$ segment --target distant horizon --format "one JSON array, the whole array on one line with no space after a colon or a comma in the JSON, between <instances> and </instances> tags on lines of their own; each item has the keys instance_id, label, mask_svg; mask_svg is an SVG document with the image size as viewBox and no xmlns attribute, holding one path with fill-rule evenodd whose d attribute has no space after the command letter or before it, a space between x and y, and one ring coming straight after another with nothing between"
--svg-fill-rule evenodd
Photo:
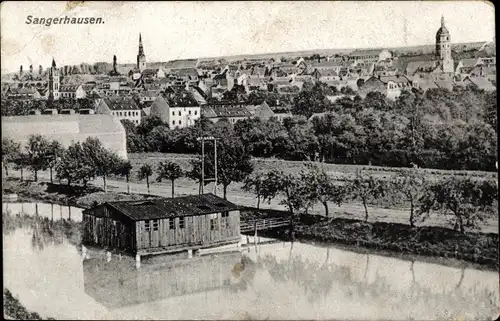
<instances>
[{"instance_id":1,"label":"distant horizon","mask_svg":"<svg viewBox=\"0 0 500 321\"><path fill-rule=\"evenodd\" d=\"M0 3L1 25L2 74L18 71L20 65L49 67L53 56L59 65L76 65L82 63L111 62L114 54L122 64L135 63L138 45L138 37L141 32L147 62L156 62L187 59L209 59L239 56L279 55L285 53L320 51L343 51L361 49L417 47L433 45L436 32L440 26L440 20L443 15L453 43L490 42L494 37L494 7L483 1L419 1L397 2L390 1L300 2L273 1L259 2L85 2L80 4L60 2L20 2ZM27 24L26 16L35 16L41 18L81 17L102 18L105 23L99 24L62 25L54 24L50 26Z\"/></svg>"},{"instance_id":2,"label":"distant horizon","mask_svg":"<svg viewBox=\"0 0 500 321\"><path fill-rule=\"evenodd\" d=\"M170 61L187 60L210 60L230 58L242 57L265 56L278 56L286 54L291 56L295 54L305 53L305 52L314 54L324 51L343 51L366 50L375 50L379 49L381 50L385 49L390 50L422 47L429 46L433 46L436 44L421 44L419 45L393 47L369 47L361 48L363 47L349 48L324 48L305 50L292 51L272 52L267 53L237 54L225 56L207 57L193 57L173 59L169 60L151 61L147 61L148 64L166 63ZM112 64L112 59L109 61L99 61L89 62L85 61L75 64L69 64L59 63L56 57L54 57L58 67L68 65L70 66L84 64L92 65L98 63L107 63ZM452 45L458 45L482 43L487 43L492 41L485 40L483 41L472 41L468 42L452 43ZM2 70L0 74L5 75L14 74L19 72L19 65L17 70L7 71ZM118 60L117 65L135 65L137 62L119 62ZM38 70L38 65L33 65L34 72ZM23 65L23 70L27 70L25 66L29 69L29 65ZM44 70L48 68L48 66L44 68Z\"/></svg>"}]
</instances>

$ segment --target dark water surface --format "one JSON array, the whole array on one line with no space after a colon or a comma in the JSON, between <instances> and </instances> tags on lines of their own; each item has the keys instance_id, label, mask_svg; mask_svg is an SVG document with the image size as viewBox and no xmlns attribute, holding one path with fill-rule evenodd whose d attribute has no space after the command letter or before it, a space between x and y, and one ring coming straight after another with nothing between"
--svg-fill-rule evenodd
<instances>
[{"instance_id":1,"label":"dark water surface","mask_svg":"<svg viewBox=\"0 0 500 321\"><path fill-rule=\"evenodd\" d=\"M7 211L10 218L22 211L29 215L49 218L44 224L42 220L30 220L3 230L4 283L28 310L37 312L44 317L60 319L368 319L468 319L496 317L499 311L499 273L466 268L456 268L430 263L403 260L371 254L360 254L331 247L321 247L308 244L283 242L245 247L239 252L207 254L189 259L182 255L156 257L144 260L139 268L132 257L114 255L109 256L103 251L88 249L84 253L68 233L59 233L57 224L49 230L44 225L47 221L64 219L81 220L81 209L45 204L28 204L3 204L4 218Z\"/></svg>"}]
</instances>

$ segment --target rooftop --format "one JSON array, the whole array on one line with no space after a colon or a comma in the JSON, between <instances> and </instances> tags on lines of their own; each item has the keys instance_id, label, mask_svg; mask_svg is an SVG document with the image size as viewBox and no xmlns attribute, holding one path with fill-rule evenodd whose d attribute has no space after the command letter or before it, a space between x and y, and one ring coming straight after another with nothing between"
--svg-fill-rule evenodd
<instances>
[{"instance_id":1,"label":"rooftop","mask_svg":"<svg viewBox=\"0 0 500 321\"><path fill-rule=\"evenodd\" d=\"M107 98L104 98L103 101L111 110L135 110L140 109L140 108L133 99L134 98L128 97L111 97Z\"/></svg>"},{"instance_id":2,"label":"rooftop","mask_svg":"<svg viewBox=\"0 0 500 321\"><path fill-rule=\"evenodd\" d=\"M208 214L226 211L239 210L238 206L213 194L209 193L210 194L195 195L173 198L162 198L149 200L135 201L126 201L110 202L104 203L119 211L131 219L135 221L176 217L203 215Z\"/></svg>"}]
</instances>

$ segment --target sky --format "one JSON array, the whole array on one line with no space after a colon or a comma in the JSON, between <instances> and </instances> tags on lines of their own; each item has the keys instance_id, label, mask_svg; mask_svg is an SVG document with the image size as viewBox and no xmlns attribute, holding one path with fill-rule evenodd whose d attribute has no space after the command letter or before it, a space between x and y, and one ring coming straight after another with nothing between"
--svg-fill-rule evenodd
<instances>
[{"instance_id":1,"label":"sky","mask_svg":"<svg viewBox=\"0 0 500 321\"><path fill-rule=\"evenodd\" d=\"M369 1L322 1L208 2L85 2L77 6L72 2L32 2L13 1L0 3L1 26L1 58L2 72L18 71L21 64L26 71L31 63L36 71L39 65L48 67L53 57L59 65L89 63L100 61L112 62L113 55L117 55L118 63L135 63L138 47L138 36L141 32L147 61L165 61L177 59L320 49L343 49L347 48L392 47L433 44L443 14L453 42L492 41L495 33L493 4L481 1ZM25 24L29 15L39 18L70 17L102 17L104 24L70 25L45 25Z\"/></svg>"}]
</instances>

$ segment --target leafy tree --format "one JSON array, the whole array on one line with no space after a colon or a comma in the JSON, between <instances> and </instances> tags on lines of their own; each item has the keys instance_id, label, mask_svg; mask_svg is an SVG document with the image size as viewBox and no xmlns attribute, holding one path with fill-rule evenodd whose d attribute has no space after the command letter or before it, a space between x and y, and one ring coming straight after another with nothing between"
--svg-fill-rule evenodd
<instances>
[{"instance_id":1,"label":"leafy tree","mask_svg":"<svg viewBox=\"0 0 500 321\"><path fill-rule=\"evenodd\" d=\"M53 170L57 162L64 153L65 151L64 147L63 147L59 141L53 140L48 147L48 148L46 156L47 158L48 166L50 173L50 182L53 183Z\"/></svg>"},{"instance_id":2,"label":"leafy tree","mask_svg":"<svg viewBox=\"0 0 500 321\"><path fill-rule=\"evenodd\" d=\"M342 185L335 184L332 178L328 176L324 169L319 167L315 164L307 163L299 175L306 192L307 198L312 204L319 202L325 207L325 216L329 218L329 209L328 202L333 202L339 206L341 205L345 197L345 187Z\"/></svg>"},{"instance_id":3,"label":"leafy tree","mask_svg":"<svg viewBox=\"0 0 500 321\"><path fill-rule=\"evenodd\" d=\"M151 165L147 164L143 164L140 168L138 173L138 177L140 180L145 179L147 184L148 194L150 194L150 187L149 178L153 173L153 171Z\"/></svg>"},{"instance_id":4,"label":"leafy tree","mask_svg":"<svg viewBox=\"0 0 500 321\"><path fill-rule=\"evenodd\" d=\"M261 208L260 207L260 203L263 189L262 189L265 177L265 176L266 175L261 172L257 172L259 173L254 173L251 175L245 178L244 183L243 190L254 193L256 195L257 199L257 209Z\"/></svg>"},{"instance_id":5,"label":"leafy tree","mask_svg":"<svg viewBox=\"0 0 500 321\"><path fill-rule=\"evenodd\" d=\"M30 161L29 157L27 153L20 151L22 152L17 153L17 154L13 160L14 164L14 169L16 170L20 170L21 180L22 182L24 178L23 176L24 168L28 167L30 165Z\"/></svg>"},{"instance_id":6,"label":"leafy tree","mask_svg":"<svg viewBox=\"0 0 500 321\"><path fill-rule=\"evenodd\" d=\"M317 82L312 88L308 89L303 89L294 99L292 112L293 114L302 115L308 118L314 113L318 113L326 111L328 109L329 103L327 99L326 100L326 95L331 94L331 90L325 83Z\"/></svg>"},{"instance_id":7,"label":"leafy tree","mask_svg":"<svg viewBox=\"0 0 500 321\"><path fill-rule=\"evenodd\" d=\"M127 187L127 193L130 194L130 185L129 181L130 175L132 168L130 161L122 161L117 167L115 173L115 174L126 177Z\"/></svg>"},{"instance_id":8,"label":"leafy tree","mask_svg":"<svg viewBox=\"0 0 500 321\"><path fill-rule=\"evenodd\" d=\"M454 229L464 233L466 228L476 229L480 222L484 222L491 214L495 210L493 205L498 196L498 188L495 182L487 180L480 181L471 179L471 177L461 178L455 175L450 175L449 177L430 185L426 192L422 197L420 206L417 212L424 219L429 216L431 210L440 212L444 214L451 212L454 217Z\"/></svg>"},{"instance_id":9,"label":"leafy tree","mask_svg":"<svg viewBox=\"0 0 500 321\"><path fill-rule=\"evenodd\" d=\"M404 199L410 203L410 216L409 221L411 227L414 227L415 215L415 208L418 204L417 203L422 195L423 193L426 182L425 176L417 169L405 169L397 172L393 177L392 182L392 186L394 195L402 195Z\"/></svg>"},{"instance_id":10,"label":"leafy tree","mask_svg":"<svg viewBox=\"0 0 500 321\"><path fill-rule=\"evenodd\" d=\"M172 198L174 198L175 193L174 195L175 180L181 178L184 174L181 168L177 163L167 161L165 162L160 162L160 163L157 170L157 179L156 177L157 182L161 182L163 178L171 181L172 193Z\"/></svg>"},{"instance_id":11,"label":"leafy tree","mask_svg":"<svg viewBox=\"0 0 500 321\"><path fill-rule=\"evenodd\" d=\"M350 194L350 198L354 200L361 200L363 204L365 212L365 223L368 219L368 210L367 205L370 200L385 196L386 189L385 184L380 180L376 178L372 175L366 176L361 171L357 171L354 178L347 185L348 196Z\"/></svg>"},{"instance_id":12,"label":"leafy tree","mask_svg":"<svg viewBox=\"0 0 500 321\"><path fill-rule=\"evenodd\" d=\"M103 179L103 183L104 191L107 192L107 187L106 180L109 175L116 172L116 170L120 164L121 160L118 155L113 152L104 148L102 144L99 139L95 138L89 137L81 144L85 158L89 165L93 167L95 172L95 176L101 176Z\"/></svg>"},{"instance_id":13,"label":"leafy tree","mask_svg":"<svg viewBox=\"0 0 500 321\"><path fill-rule=\"evenodd\" d=\"M32 135L28 138L28 142L25 147L26 153L28 158L29 166L34 173L34 181L36 182L38 179L38 171L47 169L49 165L49 160L48 155L50 143L46 138L40 135Z\"/></svg>"},{"instance_id":14,"label":"leafy tree","mask_svg":"<svg viewBox=\"0 0 500 321\"><path fill-rule=\"evenodd\" d=\"M223 189L223 197L227 199L227 188L233 182L242 182L253 171L253 167L250 156L241 140L236 135L231 125L228 121L220 120L214 126L209 134L217 138L217 183L222 185ZM213 142L205 142L204 176L207 178L215 178L215 150ZM201 158L197 158L191 161L192 169L188 175L192 179L199 180L201 189Z\"/></svg>"},{"instance_id":15,"label":"leafy tree","mask_svg":"<svg viewBox=\"0 0 500 321\"><path fill-rule=\"evenodd\" d=\"M6 176L8 176L9 175L8 170L8 164L13 162L19 155L20 151L20 144L16 142L12 139L6 137L2 137L2 149L1 147L2 155L2 163L5 170Z\"/></svg>"},{"instance_id":16,"label":"leafy tree","mask_svg":"<svg viewBox=\"0 0 500 321\"><path fill-rule=\"evenodd\" d=\"M156 127L164 124L163 122L159 117L155 116L149 116L142 119L141 118L141 122L137 127L137 133L144 136L148 134L152 129Z\"/></svg>"},{"instance_id":17,"label":"leafy tree","mask_svg":"<svg viewBox=\"0 0 500 321\"><path fill-rule=\"evenodd\" d=\"M59 161L57 162L55 167L56 173L56 178L61 179L66 179L69 187L73 183L83 183L83 186L87 186L88 182L95 177L96 173L94 165L88 158L80 142L77 142L70 145L63 154Z\"/></svg>"},{"instance_id":18,"label":"leafy tree","mask_svg":"<svg viewBox=\"0 0 500 321\"><path fill-rule=\"evenodd\" d=\"M283 197L279 204L287 206L290 215L290 219L292 235L292 240L294 237L294 218L301 209L305 209L309 207L310 203L307 198L307 191L304 187L304 185L297 175L286 173L278 169L273 169L264 176L261 189L263 199L269 202L277 196Z\"/></svg>"}]
</instances>

